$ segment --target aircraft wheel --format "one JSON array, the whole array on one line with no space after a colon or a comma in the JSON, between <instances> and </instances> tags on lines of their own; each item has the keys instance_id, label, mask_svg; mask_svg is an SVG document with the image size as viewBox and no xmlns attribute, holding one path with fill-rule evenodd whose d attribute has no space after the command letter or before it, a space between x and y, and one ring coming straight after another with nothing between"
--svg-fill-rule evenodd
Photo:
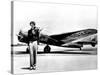
<instances>
[{"instance_id":1,"label":"aircraft wheel","mask_svg":"<svg viewBox=\"0 0 100 75\"><path fill-rule=\"evenodd\" d=\"M27 48L26 51L26 53L29 53L29 48Z\"/></svg>"},{"instance_id":2,"label":"aircraft wheel","mask_svg":"<svg viewBox=\"0 0 100 75\"><path fill-rule=\"evenodd\" d=\"M80 46L80 50L82 50L82 48Z\"/></svg>"},{"instance_id":3,"label":"aircraft wheel","mask_svg":"<svg viewBox=\"0 0 100 75\"><path fill-rule=\"evenodd\" d=\"M46 45L48 46L45 46L44 51L44 53L49 53L51 49L50 46Z\"/></svg>"},{"instance_id":4,"label":"aircraft wheel","mask_svg":"<svg viewBox=\"0 0 100 75\"><path fill-rule=\"evenodd\" d=\"M95 44L91 44L93 48L94 46L95 48Z\"/></svg>"}]
</instances>

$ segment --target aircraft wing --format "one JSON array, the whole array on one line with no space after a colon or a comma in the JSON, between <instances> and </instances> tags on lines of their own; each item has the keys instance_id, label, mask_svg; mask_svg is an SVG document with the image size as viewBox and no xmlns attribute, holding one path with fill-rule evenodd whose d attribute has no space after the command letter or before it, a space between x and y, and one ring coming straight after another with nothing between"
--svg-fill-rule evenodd
<instances>
[{"instance_id":1,"label":"aircraft wing","mask_svg":"<svg viewBox=\"0 0 100 75\"><path fill-rule=\"evenodd\" d=\"M66 42L61 41L63 40L63 39L77 32L79 31L76 31L76 32L72 32L59 34L51 35L48 36L48 35L41 34L40 37L40 39L39 39L41 43L50 44L51 45L60 46Z\"/></svg>"},{"instance_id":2,"label":"aircraft wing","mask_svg":"<svg viewBox=\"0 0 100 75\"><path fill-rule=\"evenodd\" d=\"M51 45L60 46L62 43L62 41L58 40L47 35L44 35L42 34L39 39L39 42L42 43Z\"/></svg>"}]
</instances>

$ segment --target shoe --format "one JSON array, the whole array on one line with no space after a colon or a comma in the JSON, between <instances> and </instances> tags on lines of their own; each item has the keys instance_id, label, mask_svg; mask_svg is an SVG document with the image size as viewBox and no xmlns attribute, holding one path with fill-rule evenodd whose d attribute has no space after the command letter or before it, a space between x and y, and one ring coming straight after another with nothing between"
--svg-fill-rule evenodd
<instances>
[{"instance_id":1,"label":"shoe","mask_svg":"<svg viewBox=\"0 0 100 75\"><path fill-rule=\"evenodd\" d=\"M35 70L35 68L34 67L30 67L30 70Z\"/></svg>"},{"instance_id":2,"label":"shoe","mask_svg":"<svg viewBox=\"0 0 100 75\"><path fill-rule=\"evenodd\" d=\"M30 70L35 70L36 68L36 66L32 66L31 65Z\"/></svg>"},{"instance_id":3,"label":"shoe","mask_svg":"<svg viewBox=\"0 0 100 75\"><path fill-rule=\"evenodd\" d=\"M36 65L33 65L33 69L36 69Z\"/></svg>"},{"instance_id":4,"label":"shoe","mask_svg":"<svg viewBox=\"0 0 100 75\"><path fill-rule=\"evenodd\" d=\"M32 68L34 67L30 67L30 70L34 69Z\"/></svg>"}]
</instances>

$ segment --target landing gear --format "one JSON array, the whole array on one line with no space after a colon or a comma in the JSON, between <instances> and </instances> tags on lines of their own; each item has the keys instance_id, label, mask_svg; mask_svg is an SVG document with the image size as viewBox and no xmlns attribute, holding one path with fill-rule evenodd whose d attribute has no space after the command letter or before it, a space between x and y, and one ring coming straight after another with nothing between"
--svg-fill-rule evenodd
<instances>
[{"instance_id":1,"label":"landing gear","mask_svg":"<svg viewBox=\"0 0 100 75\"><path fill-rule=\"evenodd\" d=\"M29 53L29 47L26 48L26 53Z\"/></svg>"},{"instance_id":2,"label":"landing gear","mask_svg":"<svg viewBox=\"0 0 100 75\"><path fill-rule=\"evenodd\" d=\"M46 47L45 45L44 52L45 53L49 53L51 49L49 45L47 45Z\"/></svg>"},{"instance_id":3,"label":"landing gear","mask_svg":"<svg viewBox=\"0 0 100 75\"><path fill-rule=\"evenodd\" d=\"M81 44L80 49L81 50L82 50L83 44Z\"/></svg>"},{"instance_id":4,"label":"landing gear","mask_svg":"<svg viewBox=\"0 0 100 75\"><path fill-rule=\"evenodd\" d=\"M91 47L95 47L95 44L94 43L90 44L93 46Z\"/></svg>"},{"instance_id":5,"label":"landing gear","mask_svg":"<svg viewBox=\"0 0 100 75\"><path fill-rule=\"evenodd\" d=\"M82 50L82 48L80 46L80 50Z\"/></svg>"}]
</instances>

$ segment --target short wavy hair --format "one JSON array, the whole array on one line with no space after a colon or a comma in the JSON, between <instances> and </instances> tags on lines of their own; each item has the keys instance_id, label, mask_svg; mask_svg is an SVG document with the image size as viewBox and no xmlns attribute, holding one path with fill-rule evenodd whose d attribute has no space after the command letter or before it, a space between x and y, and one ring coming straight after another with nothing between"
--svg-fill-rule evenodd
<instances>
[{"instance_id":1,"label":"short wavy hair","mask_svg":"<svg viewBox=\"0 0 100 75\"><path fill-rule=\"evenodd\" d=\"M33 24L35 25L36 24L33 20L32 22L31 20L30 25Z\"/></svg>"}]
</instances>

